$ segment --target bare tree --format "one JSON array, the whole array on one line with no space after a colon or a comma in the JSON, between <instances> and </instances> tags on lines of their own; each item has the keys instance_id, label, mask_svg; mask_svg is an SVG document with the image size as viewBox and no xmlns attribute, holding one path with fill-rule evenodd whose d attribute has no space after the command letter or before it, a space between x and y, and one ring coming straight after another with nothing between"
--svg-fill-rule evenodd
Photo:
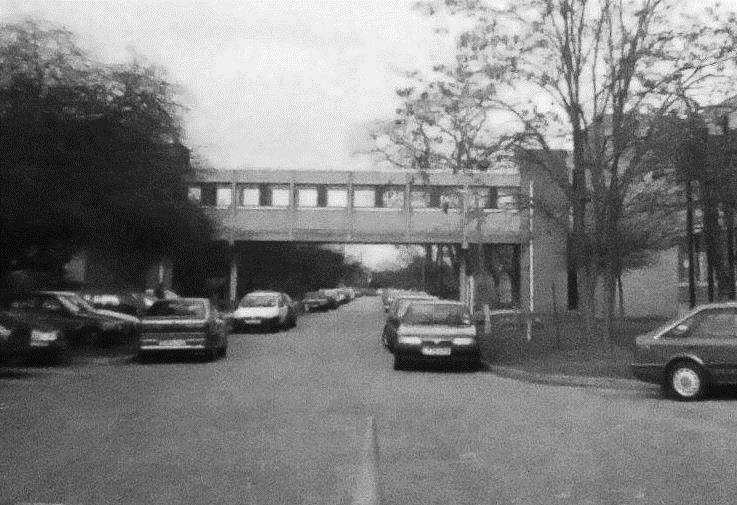
<instances>
[{"instance_id":1,"label":"bare tree","mask_svg":"<svg viewBox=\"0 0 737 505\"><path fill-rule=\"evenodd\" d=\"M585 289L589 322L593 324L597 280L604 279L607 323L614 312L614 291L623 266L620 246L630 231L626 203L634 187L653 172L652 153L666 114L683 111L691 101L722 101L730 89L729 82L734 76L735 51L734 12L707 8L697 16L678 15L678 2L663 0L523 0L492 5L478 0L449 0L422 4L430 16L442 6L472 19L476 26L467 34L487 73L498 89L496 107L504 107L519 126L516 145L542 154L534 157L535 167L558 185L568 201L571 212L569 260L583 279L577 281ZM562 164L552 142L558 137L573 148L569 170Z\"/></svg>"}]
</instances>

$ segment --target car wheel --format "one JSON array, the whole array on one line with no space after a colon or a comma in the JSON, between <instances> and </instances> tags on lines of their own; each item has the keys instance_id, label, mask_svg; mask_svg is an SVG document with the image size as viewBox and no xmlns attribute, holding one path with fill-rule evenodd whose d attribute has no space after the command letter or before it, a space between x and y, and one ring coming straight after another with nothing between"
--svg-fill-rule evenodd
<instances>
[{"instance_id":1,"label":"car wheel","mask_svg":"<svg viewBox=\"0 0 737 505\"><path fill-rule=\"evenodd\" d=\"M225 345L221 348L220 353L220 357L223 358L227 357L227 353L228 347L229 346Z\"/></svg>"},{"instance_id":2,"label":"car wheel","mask_svg":"<svg viewBox=\"0 0 737 505\"><path fill-rule=\"evenodd\" d=\"M403 370L407 370L408 368L408 363L406 358L398 354L395 354L394 358L394 362L393 366L394 370L402 371Z\"/></svg>"},{"instance_id":3,"label":"car wheel","mask_svg":"<svg viewBox=\"0 0 737 505\"><path fill-rule=\"evenodd\" d=\"M667 391L675 398L682 401L690 401L700 399L704 396L707 388L707 380L702 368L693 362L682 361L674 364L669 370L667 377Z\"/></svg>"},{"instance_id":4,"label":"car wheel","mask_svg":"<svg viewBox=\"0 0 737 505\"><path fill-rule=\"evenodd\" d=\"M218 349L217 348L213 348L205 351L205 356L206 360L211 362L217 360L220 354Z\"/></svg>"}]
</instances>

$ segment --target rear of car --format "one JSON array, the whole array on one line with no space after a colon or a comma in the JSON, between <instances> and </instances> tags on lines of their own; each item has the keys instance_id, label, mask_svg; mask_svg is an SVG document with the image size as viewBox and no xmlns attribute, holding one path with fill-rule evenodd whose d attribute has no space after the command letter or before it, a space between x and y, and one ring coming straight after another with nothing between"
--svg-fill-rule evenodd
<instances>
[{"instance_id":1,"label":"rear of car","mask_svg":"<svg viewBox=\"0 0 737 505\"><path fill-rule=\"evenodd\" d=\"M284 293L268 291L257 291L245 295L231 317L233 327L241 330L250 329L264 329L275 331L281 328L290 328L295 326L297 322L297 308L289 296Z\"/></svg>"},{"instance_id":2,"label":"rear of car","mask_svg":"<svg viewBox=\"0 0 737 505\"><path fill-rule=\"evenodd\" d=\"M476 365L481 361L475 325L467 308L459 302L450 301L416 300L408 304L405 309L396 314L399 322L396 333L396 340L393 345L395 369L404 369L414 363L431 362L446 364L461 364Z\"/></svg>"},{"instance_id":3,"label":"rear of car","mask_svg":"<svg viewBox=\"0 0 737 505\"><path fill-rule=\"evenodd\" d=\"M218 356L224 356L227 350L227 329L226 324L211 308L207 299L193 298L179 298L156 301L142 318L138 350L139 358L154 353L180 352L185 351L202 353L213 359Z\"/></svg>"},{"instance_id":4,"label":"rear of car","mask_svg":"<svg viewBox=\"0 0 737 505\"><path fill-rule=\"evenodd\" d=\"M309 292L304 295L302 302L303 307L305 312L308 312L318 310L327 310L331 308L331 302L330 298L326 295L322 293L318 292Z\"/></svg>"},{"instance_id":5,"label":"rear of car","mask_svg":"<svg viewBox=\"0 0 737 505\"><path fill-rule=\"evenodd\" d=\"M47 323L26 317L22 313L0 312L0 362L10 361L25 358L51 360L55 362L67 362L69 355L69 347L62 328L55 327Z\"/></svg>"}]
</instances>

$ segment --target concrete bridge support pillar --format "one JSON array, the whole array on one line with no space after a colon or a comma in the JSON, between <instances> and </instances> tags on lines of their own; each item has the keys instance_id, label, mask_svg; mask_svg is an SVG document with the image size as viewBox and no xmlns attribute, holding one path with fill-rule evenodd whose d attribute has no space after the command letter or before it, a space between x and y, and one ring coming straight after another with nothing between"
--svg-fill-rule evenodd
<instances>
[{"instance_id":1,"label":"concrete bridge support pillar","mask_svg":"<svg viewBox=\"0 0 737 505\"><path fill-rule=\"evenodd\" d=\"M470 278L467 273L467 265L465 256L462 251L460 258L459 275L459 297L461 302L466 305L470 307L472 302L469 288L471 284L470 282Z\"/></svg>"},{"instance_id":2,"label":"concrete bridge support pillar","mask_svg":"<svg viewBox=\"0 0 737 505\"><path fill-rule=\"evenodd\" d=\"M230 309L235 309L238 303L237 296L238 263L239 256L234 244L230 249L230 258L229 279L228 302Z\"/></svg>"}]
</instances>

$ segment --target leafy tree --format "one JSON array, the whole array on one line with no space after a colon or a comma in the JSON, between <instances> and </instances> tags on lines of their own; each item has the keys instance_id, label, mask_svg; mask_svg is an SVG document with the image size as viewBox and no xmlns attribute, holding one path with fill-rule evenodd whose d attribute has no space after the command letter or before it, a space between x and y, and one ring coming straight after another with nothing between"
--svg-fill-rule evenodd
<instances>
[{"instance_id":1,"label":"leafy tree","mask_svg":"<svg viewBox=\"0 0 737 505\"><path fill-rule=\"evenodd\" d=\"M31 266L57 270L78 247L123 248L153 255L185 248L191 241L209 238L210 226L203 214L186 200L185 177L189 169L189 153L180 143L181 132L174 88L155 67L138 62L114 66L98 63L78 47L71 32L32 21L0 25L0 258L0 271Z\"/></svg>"}]
</instances>

